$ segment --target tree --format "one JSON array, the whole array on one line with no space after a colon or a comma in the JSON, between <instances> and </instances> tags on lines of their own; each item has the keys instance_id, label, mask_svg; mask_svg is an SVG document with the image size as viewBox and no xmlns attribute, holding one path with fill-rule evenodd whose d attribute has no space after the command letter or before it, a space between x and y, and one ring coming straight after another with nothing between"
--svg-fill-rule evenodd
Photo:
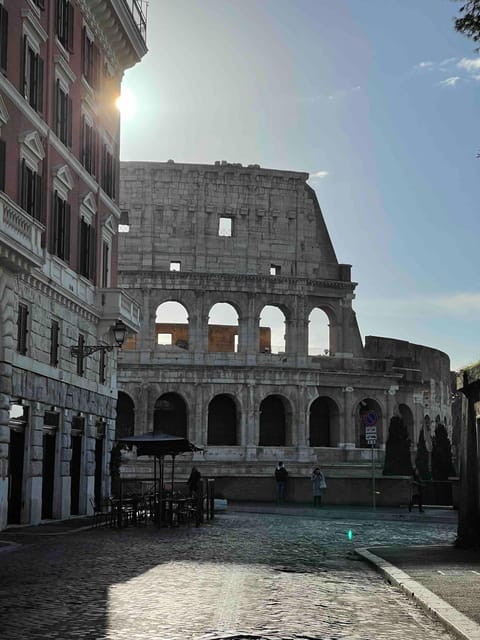
<instances>
[{"instance_id":1,"label":"tree","mask_svg":"<svg viewBox=\"0 0 480 640\"><path fill-rule=\"evenodd\" d=\"M480 0L469 0L465 2L465 0L455 0L458 1L462 1L463 3L459 10L460 16L455 19L455 28L458 32L462 33L477 43L480 39ZM476 48L477 52L480 48Z\"/></svg>"},{"instance_id":2,"label":"tree","mask_svg":"<svg viewBox=\"0 0 480 640\"><path fill-rule=\"evenodd\" d=\"M421 429L417 446L417 451L416 455L415 464L419 472L420 476L422 480L427 481L431 480L431 475L429 467L429 460L428 451L426 445L424 433L423 429Z\"/></svg>"},{"instance_id":3,"label":"tree","mask_svg":"<svg viewBox=\"0 0 480 640\"><path fill-rule=\"evenodd\" d=\"M396 415L390 420L389 434L386 446L383 475L411 475L412 469L410 454L410 441L407 429L402 419Z\"/></svg>"},{"instance_id":4,"label":"tree","mask_svg":"<svg viewBox=\"0 0 480 640\"><path fill-rule=\"evenodd\" d=\"M448 435L447 431L444 425L439 423L436 427L432 442L432 475L434 480L446 480L451 476L455 476L455 471L452 460L451 444Z\"/></svg>"}]
</instances>

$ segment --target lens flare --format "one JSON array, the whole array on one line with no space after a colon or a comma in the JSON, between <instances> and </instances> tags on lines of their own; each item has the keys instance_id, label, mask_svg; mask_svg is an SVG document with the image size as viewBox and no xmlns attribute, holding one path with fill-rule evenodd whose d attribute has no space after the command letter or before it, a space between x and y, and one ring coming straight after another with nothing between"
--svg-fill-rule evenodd
<instances>
[{"instance_id":1,"label":"lens flare","mask_svg":"<svg viewBox=\"0 0 480 640\"><path fill-rule=\"evenodd\" d=\"M122 118L128 120L133 118L136 112L136 99L134 95L130 90L126 88L122 88L121 95L117 99L115 103L121 114Z\"/></svg>"}]
</instances>

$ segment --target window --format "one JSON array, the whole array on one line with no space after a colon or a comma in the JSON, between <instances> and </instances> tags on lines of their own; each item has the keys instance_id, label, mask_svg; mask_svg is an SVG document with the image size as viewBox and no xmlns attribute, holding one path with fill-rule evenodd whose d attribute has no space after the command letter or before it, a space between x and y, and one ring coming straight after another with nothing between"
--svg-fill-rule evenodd
<instances>
[{"instance_id":1,"label":"window","mask_svg":"<svg viewBox=\"0 0 480 640\"><path fill-rule=\"evenodd\" d=\"M84 357L80 355L78 355L77 360L77 375L82 376L84 375ZM80 353L83 349L85 344L85 339L84 335L80 334L79 333L78 340L78 346Z\"/></svg>"},{"instance_id":2,"label":"window","mask_svg":"<svg viewBox=\"0 0 480 640\"><path fill-rule=\"evenodd\" d=\"M232 218L226 217L221 217L219 220L218 235L220 236L231 237L232 235Z\"/></svg>"},{"instance_id":3,"label":"window","mask_svg":"<svg viewBox=\"0 0 480 640\"><path fill-rule=\"evenodd\" d=\"M107 195L114 199L116 196L116 161L113 154L110 150L107 144L104 143L102 153L102 187Z\"/></svg>"},{"instance_id":4,"label":"window","mask_svg":"<svg viewBox=\"0 0 480 640\"><path fill-rule=\"evenodd\" d=\"M20 302L18 307L17 326L17 351L24 356L27 352L28 319L29 311L27 305Z\"/></svg>"},{"instance_id":5,"label":"window","mask_svg":"<svg viewBox=\"0 0 480 640\"><path fill-rule=\"evenodd\" d=\"M72 145L72 101L68 93L57 78L56 86L55 101L55 132L62 142L70 148Z\"/></svg>"},{"instance_id":6,"label":"window","mask_svg":"<svg viewBox=\"0 0 480 640\"><path fill-rule=\"evenodd\" d=\"M99 54L99 50L88 33L86 27L83 27L82 36L82 72L84 77L92 88L97 88L99 81L99 71L100 67L99 62L100 55Z\"/></svg>"},{"instance_id":7,"label":"window","mask_svg":"<svg viewBox=\"0 0 480 640\"><path fill-rule=\"evenodd\" d=\"M97 172L97 160L98 136L94 126L82 115L81 130L81 160L82 164L91 175L96 176Z\"/></svg>"},{"instance_id":8,"label":"window","mask_svg":"<svg viewBox=\"0 0 480 640\"><path fill-rule=\"evenodd\" d=\"M3 191L5 190L5 184L6 162L6 145L5 141L0 139L0 190Z\"/></svg>"},{"instance_id":9,"label":"window","mask_svg":"<svg viewBox=\"0 0 480 640\"><path fill-rule=\"evenodd\" d=\"M104 384L106 381L106 359L107 361L105 349L100 351L99 366L99 380L100 384Z\"/></svg>"},{"instance_id":10,"label":"window","mask_svg":"<svg viewBox=\"0 0 480 640\"><path fill-rule=\"evenodd\" d=\"M70 0L56 0L56 33L59 41L66 50L72 52L73 50L73 35L74 13L74 9Z\"/></svg>"},{"instance_id":11,"label":"window","mask_svg":"<svg viewBox=\"0 0 480 640\"><path fill-rule=\"evenodd\" d=\"M95 273L95 228L82 217L80 221L79 238L79 268L78 270L81 275L93 281Z\"/></svg>"},{"instance_id":12,"label":"window","mask_svg":"<svg viewBox=\"0 0 480 640\"><path fill-rule=\"evenodd\" d=\"M50 365L56 367L59 361L58 359L59 347L59 335L60 327L58 321L53 320L51 325L50 336Z\"/></svg>"},{"instance_id":13,"label":"window","mask_svg":"<svg viewBox=\"0 0 480 640\"><path fill-rule=\"evenodd\" d=\"M281 271L281 267L277 265L273 265L273 263L270 267L270 275L273 276L280 275Z\"/></svg>"},{"instance_id":14,"label":"window","mask_svg":"<svg viewBox=\"0 0 480 640\"><path fill-rule=\"evenodd\" d=\"M102 263L101 286L103 288L107 288L110 284L110 245L105 241L103 241L102 246Z\"/></svg>"},{"instance_id":15,"label":"window","mask_svg":"<svg viewBox=\"0 0 480 640\"><path fill-rule=\"evenodd\" d=\"M8 13L6 9L0 4L0 71L6 74L7 72L7 60L8 38Z\"/></svg>"},{"instance_id":16,"label":"window","mask_svg":"<svg viewBox=\"0 0 480 640\"><path fill-rule=\"evenodd\" d=\"M29 214L38 220L42 219L42 177L26 163L24 158L21 162L20 179L20 206Z\"/></svg>"},{"instance_id":17,"label":"window","mask_svg":"<svg viewBox=\"0 0 480 640\"><path fill-rule=\"evenodd\" d=\"M51 253L68 262L70 258L70 225L71 209L69 203L64 200L55 191L53 205L53 215L51 229Z\"/></svg>"},{"instance_id":18,"label":"window","mask_svg":"<svg viewBox=\"0 0 480 640\"><path fill-rule=\"evenodd\" d=\"M130 228L129 219L129 211L127 210L122 210L121 212L120 219L118 227L118 232L121 233L128 233Z\"/></svg>"},{"instance_id":19,"label":"window","mask_svg":"<svg viewBox=\"0 0 480 640\"><path fill-rule=\"evenodd\" d=\"M170 271L180 271L181 269L181 262L175 261L171 262L170 263Z\"/></svg>"},{"instance_id":20,"label":"window","mask_svg":"<svg viewBox=\"0 0 480 640\"><path fill-rule=\"evenodd\" d=\"M33 109L39 112L43 112L43 77L44 63L38 52L34 50L30 41L25 35L23 42L22 69L23 95Z\"/></svg>"}]
</instances>

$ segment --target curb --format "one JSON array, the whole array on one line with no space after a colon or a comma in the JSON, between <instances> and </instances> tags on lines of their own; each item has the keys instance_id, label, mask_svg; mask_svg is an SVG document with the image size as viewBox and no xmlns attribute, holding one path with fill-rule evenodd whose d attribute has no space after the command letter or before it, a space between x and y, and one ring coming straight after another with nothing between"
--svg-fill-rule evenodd
<instances>
[{"instance_id":1,"label":"curb","mask_svg":"<svg viewBox=\"0 0 480 640\"><path fill-rule=\"evenodd\" d=\"M399 588L418 603L426 612L432 615L444 624L448 630L462 640L480 640L480 625L458 611L438 596L413 579L403 571L382 558L375 555L365 548L356 548L355 553L374 566L377 571L385 578L387 582Z\"/></svg>"}]
</instances>

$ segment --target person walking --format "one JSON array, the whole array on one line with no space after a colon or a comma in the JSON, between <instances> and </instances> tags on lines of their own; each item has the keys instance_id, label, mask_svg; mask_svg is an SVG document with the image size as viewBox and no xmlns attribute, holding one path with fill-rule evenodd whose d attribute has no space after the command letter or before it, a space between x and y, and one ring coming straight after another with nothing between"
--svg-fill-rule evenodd
<instances>
[{"instance_id":1,"label":"person walking","mask_svg":"<svg viewBox=\"0 0 480 640\"><path fill-rule=\"evenodd\" d=\"M418 506L419 512L424 512L423 505L423 498L422 493L423 485L423 481L420 475L418 468L414 465L412 476L410 483L410 493L409 512L411 512L416 500L418 502Z\"/></svg>"},{"instance_id":2,"label":"person walking","mask_svg":"<svg viewBox=\"0 0 480 640\"><path fill-rule=\"evenodd\" d=\"M322 496L327 486L324 474L321 470L320 467L316 467L313 471L311 475L312 490L313 496L313 503L314 507L321 507Z\"/></svg>"},{"instance_id":3,"label":"person walking","mask_svg":"<svg viewBox=\"0 0 480 640\"><path fill-rule=\"evenodd\" d=\"M280 504L285 501L286 484L288 473L282 461L279 461L277 466L275 469L275 477L277 485L277 500Z\"/></svg>"},{"instance_id":4,"label":"person walking","mask_svg":"<svg viewBox=\"0 0 480 640\"><path fill-rule=\"evenodd\" d=\"M196 496L198 491L199 484L201 479L201 474L198 469L194 466L191 471L191 473L187 482L189 490L190 496Z\"/></svg>"}]
</instances>

